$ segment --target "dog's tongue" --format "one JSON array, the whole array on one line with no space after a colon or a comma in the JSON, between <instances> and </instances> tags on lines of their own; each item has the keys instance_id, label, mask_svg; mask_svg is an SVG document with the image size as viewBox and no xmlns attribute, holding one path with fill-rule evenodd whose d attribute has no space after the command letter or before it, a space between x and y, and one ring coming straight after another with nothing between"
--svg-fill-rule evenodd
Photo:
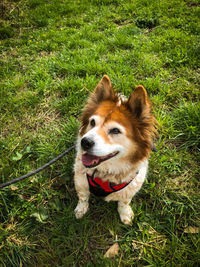
<instances>
[{"instance_id":1,"label":"dog's tongue","mask_svg":"<svg viewBox=\"0 0 200 267\"><path fill-rule=\"evenodd\" d=\"M87 153L86 153L82 155L82 161L85 166L89 166L95 164L97 164L99 160L99 157L92 155L91 155Z\"/></svg>"}]
</instances>

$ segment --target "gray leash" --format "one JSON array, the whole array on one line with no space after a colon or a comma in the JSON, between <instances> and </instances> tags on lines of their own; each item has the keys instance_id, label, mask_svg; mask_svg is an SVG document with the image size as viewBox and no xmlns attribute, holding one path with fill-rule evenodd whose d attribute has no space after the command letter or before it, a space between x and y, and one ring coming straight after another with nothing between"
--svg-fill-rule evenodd
<instances>
[{"instance_id":1,"label":"gray leash","mask_svg":"<svg viewBox=\"0 0 200 267\"><path fill-rule=\"evenodd\" d=\"M0 185L0 189L1 189L10 185L18 182L36 174L44 169L48 167L67 154L76 147L74 146L76 145L73 146L69 148L65 151L59 155L55 158L50 161L44 165L33 171L20 177L14 179L1 184Z\"/></svg>"}]
</instances>

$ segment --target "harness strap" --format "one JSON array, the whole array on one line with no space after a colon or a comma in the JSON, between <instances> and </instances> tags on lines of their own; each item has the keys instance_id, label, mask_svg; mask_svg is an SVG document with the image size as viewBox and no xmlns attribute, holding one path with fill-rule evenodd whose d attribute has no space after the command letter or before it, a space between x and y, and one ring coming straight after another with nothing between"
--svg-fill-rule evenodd
<instances>
[{"instance_id":1,"label":"harness strap","mask_svg":"<svg viewBox=\"0 0 200 267\"><path fill-rule=\"evenodd\" d=\"M114 192L116 192L126 187L132 180L131 180L128 182L126 182L118 184L113 183L108 181L104 181L100 178L98 177L94 177L95 173L96 173L97 169L95 169L92 175L87 174L87 176L90 192L97 196L101 196L104 197Z\"/></svg>"}]
</instances>

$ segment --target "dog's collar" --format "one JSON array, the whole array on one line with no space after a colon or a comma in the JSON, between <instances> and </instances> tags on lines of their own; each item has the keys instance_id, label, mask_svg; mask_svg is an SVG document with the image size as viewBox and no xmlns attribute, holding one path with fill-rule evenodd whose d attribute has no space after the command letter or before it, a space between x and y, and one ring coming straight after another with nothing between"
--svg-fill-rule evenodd
<instances>
[{"instance_id":1,"label":"dog's collar","mask_svg":"<svg viewBox=\"0 0 200 267\"><path fill-rule=\"evenodd\" d=\"M97 196L105 197L112 193L116 192L124 188L129 184L130 184L133 179L132 178L129 182L119 183L121 184L116 184L112 182L107 181L103 181L100 177L94 177L95 174L97 170L96 168L92 174L93 175L86 174L87 176L90 192ZM138 172L135 174L138 174L139 170Z\"/></svg>"}]
</instances>

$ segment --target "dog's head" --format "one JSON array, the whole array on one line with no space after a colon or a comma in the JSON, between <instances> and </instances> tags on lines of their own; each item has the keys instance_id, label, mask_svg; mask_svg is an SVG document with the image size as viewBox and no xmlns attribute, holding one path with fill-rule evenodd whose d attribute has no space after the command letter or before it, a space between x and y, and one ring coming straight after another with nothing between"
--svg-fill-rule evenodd
<instances>
[{"instance_id":1,"label":"dog's head","mask_svg":"<svg viewBox=\"0 0 200 267\"><path fill-rule=\"evenodd\" d=\"M115 94L112 88L111 82L109 77L105 75L98 84L94 91L91 95L85 108L82 113L80 133L79 146L82 156L82 162L86 168L90 168L95 167L102 163L112 164L115 159L119 164L124 161L132 163L135 163L143 159L148 156L151 150L152 138L155 131L154 124L154 118L151 112L151 105L147 95L147 93L143 86L138 86L131 95L128 100L123 100L119 95Z\"/></svg>"}]
</instances>

